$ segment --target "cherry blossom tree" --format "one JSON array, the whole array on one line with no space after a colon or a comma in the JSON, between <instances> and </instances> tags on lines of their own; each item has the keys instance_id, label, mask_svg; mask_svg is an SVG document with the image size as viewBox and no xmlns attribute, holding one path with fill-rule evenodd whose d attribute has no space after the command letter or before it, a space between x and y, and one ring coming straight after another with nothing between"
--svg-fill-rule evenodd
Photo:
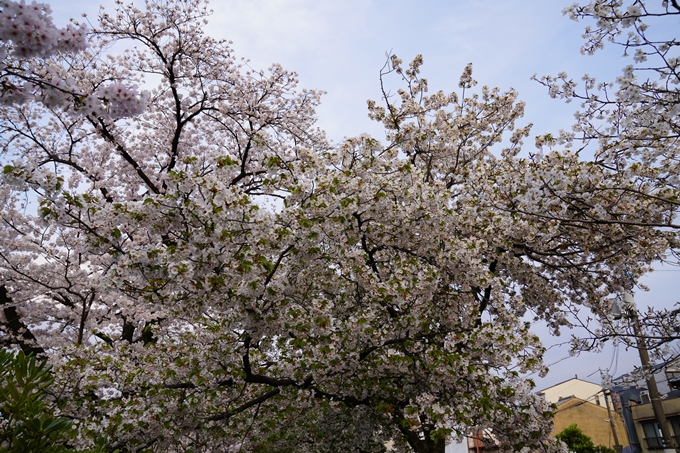
<instances>
[{"instance_id":1,"label":"cherry blossom tree","mask_svg":"<svg viewBox=\"0 0 680 453\"><path fill-rule=\"evenodd\" d=\"M667 214L664 218L645 218L644 222L657 228L659 234L676 228L675 210L678 205L678 159L680 151L680 42L677 37L680 14L680 5L675 1L644 1L597 0L584 4L575 4L564 11L570 18L590 22L585 31L582 52L591 55L604 48L607 43L621 48L628 63L614 82L598 82L592 76L584 75L582 88L565 74L554 77L543 77L539 81L549 87L551 96L580 101L581 107L571 132L561 132L559 137L539 137L539 145L563 143L573 147L577 142L583 151L594 153L593 164L625 175L631 182L623 186L614 186L616 191L634 193L654 204L665 207ZM632 272L622 283L618 296L624 317L615 320L608 306L594 314L598 320L582 317L581 321L591 334L589 339L575 339L575 347L582 349L598 348L603 341L613 338L633 347L639 347L637 339L642 333L646 340L646 347L655 352L658 360L675 360L677 354L667 347L679 338L678 310L650 308L639 310L623 300L623 290L632 288L640 274ZM677 241L669 241L667 252L659 254L660 260L677 265ZM627 219L619 217L617 221L628 223ZM637 327L638 320L642 320L642 327ZM638 258L631 257L629 264Z\"/></svg>"},{"instance_id":2,"label":"cherry blossom tree","mask_svg":"<svg viewBox=\"0 0 680 453\"><path fill-rule=\"evenodd\" d=\"M629 275L640 275L675 242L675 204L660 202L631 170L582 160L577 152L560 151L523 155L520 149L531 128L515 126L525 107L515 91L476 86L470 64L464 70L456 93L429 92L419 55L407 66L391 55L381 73L382 102L368 101L369 116L386 127L383 141L364 135L332 145L314 123L320 92L297 88L296 75L276 65L262 72L238 62L228 43L207 37L201 29L209 12L199 0L148 1L143 8L119 3L112 14L103 10L89 32L87 50L22 55L20 80L68 80L68 95L55 104L35 95L20 102L8 99L0 113L3 161L0 242L0 299L4 312L2 343L46 356L56 375L51 394L59 416L74 420L77 447L105 437L112 451L387 451L442 452L446 438L487 431L508 451L558 450L550 439L552 408L535 394L526 373L543 370L542 346L525 321L529 314L559 330L572 308L600 309ZM141 108L122 108L112 100L123 88L155 84ZM127 51L106 56L115 43ZM46 70L37 74L36 58Z\"/></svg>"}]
</instances>

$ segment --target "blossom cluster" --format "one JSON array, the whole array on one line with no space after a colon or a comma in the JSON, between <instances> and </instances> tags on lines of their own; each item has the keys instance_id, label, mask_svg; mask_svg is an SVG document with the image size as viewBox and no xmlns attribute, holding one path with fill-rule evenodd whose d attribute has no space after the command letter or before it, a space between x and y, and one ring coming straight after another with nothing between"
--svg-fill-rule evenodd
<instances>
[{"instance_id":1,"label":"blossom cluster","mask_svg":"<svg viewBox=\"0 0 680 453\"><path fill-rule=\"evenodd\" d=\"M59 52L78 52L87 48L87 35L88 29L85 24L69 24L65 27L60 29L53 24L49 5L32 1L29 5L23 0L17 2L10 0L1 0L0 5L0 41L7 43L12 42L12 54L17 57L22 58L37 56L44 57Z\"/></svg>"},{"instance_id":2,"label":"blossom cluster","mask_svg":"<svg viewBox=\"0 0 680 453\"><path fill-rule=\"evenodd\" d=\"M83 114L89 114L114 120L139 115L145 110L149 95L121 82L102 84L93 92L89 93L77 83L75 79L67 73L57 74L47 65L40 61L33 61L32 58L44 58L59 54L76 54L87 49L88 45L87 39L88 27L84 24L71 23L60 29L53 24L49 5L33 1L29 5L23 1L2 0L0 4L0 42L5 43L0 49L0 64L3 89L0 95L0 103L4 105L21 104L35 99L50 108L62 108Z\"/></svg>"},{"instance_id":3,"label":"blossom cluster","mask_svg":"<svg viewBox=\"0 0 680 453\"><path fill-rule=\"evenodd\" d=\"M113 119L136 116L141 114L146 109L149 97L149 92L145 91L139 92L136 88L126 86L121 83L114 83L100 87L93 95L88 96L84 109L99 116L105 116Z\"/></svg>"}]
</instances>

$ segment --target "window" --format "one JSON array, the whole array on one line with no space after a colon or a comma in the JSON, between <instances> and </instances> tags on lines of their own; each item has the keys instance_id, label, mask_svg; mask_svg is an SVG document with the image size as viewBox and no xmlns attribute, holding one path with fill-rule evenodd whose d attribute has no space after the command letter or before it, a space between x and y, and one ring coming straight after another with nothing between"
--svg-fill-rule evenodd
<instances>
[{"instance_id":1,"label":"window","mask_svg":"<svg viewBox=\"0 0 680 453\"><path fill-rule=\"evenodd\" d=\"M660 430L659 426L656 421L650 420L652 421L645 421L641 422L644 434L644 437L647 444L647 449L663 449L663 439Z\"/></svg>"},{"instance_id":2,"label":"window","mask_svg":"<svg viewBox=\"0 0 680 453\"><path fill-rule=\"evenodd\" d=\"M668 421L670 421L674 436L675 441L677 445L680 445L680 417L675 416L677 417L669 417Z\"/></svg>"}]
</instances>

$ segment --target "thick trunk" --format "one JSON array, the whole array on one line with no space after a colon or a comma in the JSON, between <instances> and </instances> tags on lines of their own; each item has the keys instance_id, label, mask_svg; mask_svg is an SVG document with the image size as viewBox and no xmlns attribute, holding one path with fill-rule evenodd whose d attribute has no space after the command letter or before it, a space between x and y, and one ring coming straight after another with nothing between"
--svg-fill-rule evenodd
<instances>
[{"instance_id":1,"label":"thick trunk","mask_svg":"<svg viewBox=\"0 0 680 453\"><path fill-rule=\"evenodd\" d=\"M400 430L415 453L445 453L445 441L441 440L437 441L433 440L430 434L430 430L425 428L422 436L420 430L416 431L412 430L408 427L403 425L400 422L399 427Z\"/></svg>"},{"instance_id":2,"label":"thick trunk","mask_svg":"<svg viewBox=\"0 0 680 453\"><path fill-rule=\"evenodd\" d=\"M35 337L26 324L22 321L16 308L10 305L12 301L5 286L0 286L0 307L2 307L5 320L0 319L0 323L4 324L6 331L11 334L13 338L9 339L9 343L18 344L26 355L30 354L37 355L44 354L44 350L37 342Z\"/></svg>"}]
</instances>

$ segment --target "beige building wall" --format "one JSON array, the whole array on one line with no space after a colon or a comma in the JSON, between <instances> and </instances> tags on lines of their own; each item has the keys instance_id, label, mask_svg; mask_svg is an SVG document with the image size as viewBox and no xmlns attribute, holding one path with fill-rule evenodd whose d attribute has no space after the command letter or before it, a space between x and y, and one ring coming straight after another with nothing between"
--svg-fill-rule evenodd
<instances>
[{"instance_id":1,"label":"beige building wall","mask_svg":"<svg viewBox=\"0 0 680 453\"><path fill-rule=\"evenodd\" d=\"M558 406L554 421L554 427L551 435L554 436L570 425L574 423L587 435L590 437L595 445L603 445L610 448L614 448L614 437L607 410L604 402L604 398L601 394L602 403L602 407L579 398L572 398ZM614 425L620 445L625 446L629 445L627 436L622 418L612 409L611 413L614 420Z\"/></svg>"},{"instance_id":2,"label":"beige building wall","mask_svg":"<svg viewBox=\"0 0 680 453\"><path fill-rule=\"evenodd\" d=\"M598 398L604 403L601 392L603 388L599 385L576 378L573 378L568 380L547 388L537 393L544 396L548 402L555 404L562 398L566 398L571 396L596 403Z\"/></svg>"}]
</instances>

